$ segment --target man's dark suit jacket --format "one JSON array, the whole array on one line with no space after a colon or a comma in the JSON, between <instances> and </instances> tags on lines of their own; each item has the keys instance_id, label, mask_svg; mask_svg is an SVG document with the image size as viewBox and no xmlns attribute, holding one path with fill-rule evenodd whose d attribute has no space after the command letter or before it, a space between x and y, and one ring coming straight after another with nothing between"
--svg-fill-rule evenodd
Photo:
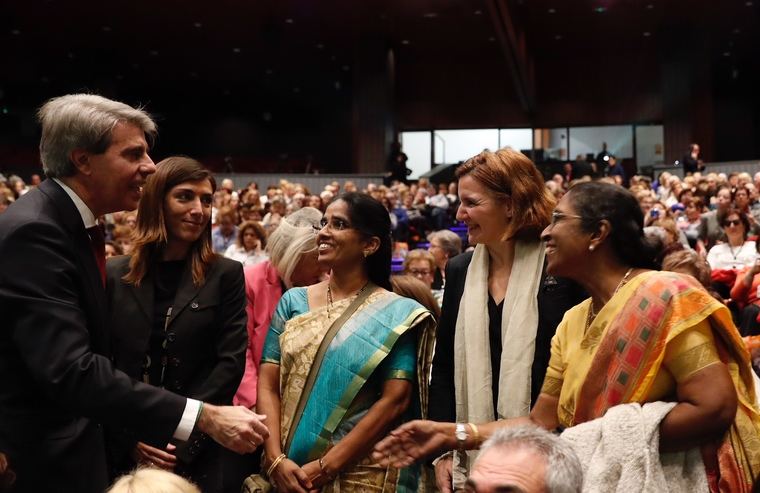
<instances>
[{"instance_id":1,"label":"man's dark suit jacket","mask_svg":"<svg viewBox=\"0 0 760 493\"><path fill-rule=\"evenodd\" d=\"M81 216L70 198L56 182L47 179L36 189L25 194L0 216L0 386L0 451L8 454L10 467L17 473L16 492L70 491L78 493L101 492L108 486L102 422L133 428L144 442L163 447L171 438L186 406L186 398L135 381L114 368L109 358L110 342L106 328L106 295Z\"/></svg>"},{"instance_id":2,"label":"man's dark suit jacket","mask_svg":"<svg viewBox=\"0 0 760 493\"><path fill-rule=\"evenodd\" d=\"M429 418L434 421L455 422L456 418L454 375L454 343L456 323L460 301L463 295L468 267L472 257L473 252L466 252L450 259L446 268L446 284L442 306L442 313L436 336L436 347L432 371L432 378L429 393ZM575 282L547 275L544 271L538 294L539 323L537 330L534 359L531 374L531 406L535 403L541 388L550 356L551 340L566 311L588 297ZM510 341L503 341L503 345L507 345Z\"/></svg>"},{"instance_id":3,"label":"man's dark suit jacket","mask_svg":"<svg viewBox=\"0 0 760 493\"><path fill-rule=\"evenodd\" d=\"M246 327L246 297L242 263L219 256L209 267L204 283L198 288L193 283L190 264L186 264L172 307L172 314L166 329L166 349L167 363L164 387L179 394L213 404L230 405L244 372L248 337ZM107 263L107 290L114 365L136 380L142 378L142 366L149 349L151 332L154 325L154 280L150 272L137 287L122 280L129 270L129 256L110 258ZM178 445L176 453L182 473L191 477L205 492L220 491L219 459L220 446L201 433L194 432L189 440ZM136 438L126 433L115 433L109 448L117 468L134 466L129 457Z\"/></svg>"}]
</instances>

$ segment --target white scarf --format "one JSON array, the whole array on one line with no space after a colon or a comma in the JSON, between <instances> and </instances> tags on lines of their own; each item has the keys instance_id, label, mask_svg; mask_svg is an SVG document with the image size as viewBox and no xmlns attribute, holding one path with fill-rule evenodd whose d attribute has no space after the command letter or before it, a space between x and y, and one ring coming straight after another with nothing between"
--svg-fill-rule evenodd
<instances>
[{"instance_id":1,"label":"white scarf","mask_svg":"<svg viewBox=\"0 0 760 493\"><path fill-rule=\"evenodd\" d=\"M491 357L489 340L488 291L489 256L485 245L477 245L467 271L464 291L460 302L455 331L454 350L455 357L454 374L457 422L482 423L502 419L529 415L530 410L531 388L531 373L535 350L535 341L538 323L538 307L537 298L544 262L544 244L538 241L529 242L517 241L515 245L515 255L503 306L501 334L502 345L497 404L498 417L494 416L493 407ZM454 455L454 483L456 487L462 487L477 450L464 455L457 451Z\"/></svg>"}]
</instances>

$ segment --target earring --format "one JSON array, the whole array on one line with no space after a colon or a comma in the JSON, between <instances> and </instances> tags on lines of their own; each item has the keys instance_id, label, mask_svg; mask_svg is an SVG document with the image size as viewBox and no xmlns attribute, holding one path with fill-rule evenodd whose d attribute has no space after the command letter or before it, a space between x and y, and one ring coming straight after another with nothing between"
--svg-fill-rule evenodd
<instances>
[{"instance_id":1,"label":"earring","mask_svg":"<svg viewBox=\"0 0 760 493\"><path fill-rule=\"evenodd\" d=\"M369 253L369 252L365 250L364 252L363 250L363 254L365 258L368 257Z\"/></svg>"},{"instance_id":2,"label":"earring","mask_svg":"<svg viewBox=\"0 0 760 493\"><path fill-rule=\"evenodd\" d=\"M594 247L595 246L591 245L588 247L589 251L593 252L594 251Z\"/></svg>"}]
</instances>

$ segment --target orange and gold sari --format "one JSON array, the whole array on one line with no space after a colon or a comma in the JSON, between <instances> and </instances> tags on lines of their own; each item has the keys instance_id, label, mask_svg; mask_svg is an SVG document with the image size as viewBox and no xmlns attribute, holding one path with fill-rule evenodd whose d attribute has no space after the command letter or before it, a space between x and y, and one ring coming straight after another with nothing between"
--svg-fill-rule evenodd
<instances>
[{"instance_id":1,"label":"orange and gold sari","mask_svg":"<svg viewBox=\"0 0 760 493\"><path fill-rule=\"evenodd\" d=\"M648 272L635 277L610 300L586 330L586 321L590 299L575 307L567 313L552 342L552 356L542 392L559 397L558 415L563 426L568 427L601 417L610 408L619 404L673 399L676 384L695 372L719 360L727 366L737 392L739 404L734 422L720 443L705 445L702 450L711 491L749 492L760 473L760 413L757 408L749 355L726 307L715 300L693 278L668 272Z\"/></svg>"}]
</instances>

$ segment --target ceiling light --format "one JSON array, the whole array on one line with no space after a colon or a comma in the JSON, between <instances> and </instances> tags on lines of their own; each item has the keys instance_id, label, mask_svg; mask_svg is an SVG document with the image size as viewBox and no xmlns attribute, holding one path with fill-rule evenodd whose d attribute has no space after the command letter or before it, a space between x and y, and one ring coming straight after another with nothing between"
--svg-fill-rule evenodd
<instances>
[{"instance_id":1,"label":"ceiling light","mask_svg":"<svg viewBox=\"0 0 760 493\"><path fill-rule=\"evenodd\" d=\"M434 12L431 12L423 14L423 17L429 19L433 19L438 17L438 14Z\"/></svg>"},{"instance_id":2,"label":"ceiling light","mask_svg":"<svg viewBox=\"0 0 760 493\"><path fill-rule=\"evenodd\" d=\"M737 34L741 33L741 29L737 27L738 28L734 28L733 31L734 34Z\"/></svg>"},{"instance_id":3,"label":"ceiling light","mask_svg":"<svg viewBox=\"0 0 760 493\"><path fill-rule=\"evenodd\" d=\"M650 10L654 9L654 5L652 4L647 4L646 7L646 9Z\"/></svg>"},{"instance_id":4,"label":"ceiling light","mask_svg":"<svg viewBox=\"0 0 760 493\"><path fill-rule=\"evenodd\" d=\"M410 43L410 41L405 39L401 41L401 44L404 45L409 45Z\"/></svg>"},{"instance_id":5,"label":"ceiling light","mask_svg":"<svg viewBox=\"0 0 760 493\"><path fill-rule=\"evenodd\" d=\"M474 15L482 15L482 11L480 10L475 10L474 13Z\"/></svg>"},{"instance_id":6,"label":"ceiling light","mask_svg":"<svg viewBox=\"0 0 760 493\"><path fill-rule=\"evenodd\" d=\"M549 8L548 11L549 14L554 14L556 13L556 9L552 8Z\"/></svg>"},{"instance_id":7,"label":"ceiling light","mask_svg":"<svg viewBox=\"0 0 760 493\"><path fill-rule=\"evenodd\" d=\"M265 74L268 75L272 75L273 73L273 69L269 68L265 70Z\"/></svg>"},{"instance_id":8,"label":"ceiling light","mask_svg":"<svg viewBox=\"0 0 760 493\"><path fill-rule=\"evenodd\" d=\"M650 37L651 35L651 33L647 31L646 30L643 34L644 37Z\"/></svg>"},{"instance_id":9,"label":"ceiling light","mask_svg":"<svg viewBox=\"0 0 760 493\"><path fill-rule=\"evenodd\" d=\"M732 54L728 51L722 53L723 57L730 57L731 55Z\"/></svg>"},{"instance_id":10,"label":"ceiling light","mask_svg":"<svg viewBox=\"0 0 760 493\"><path fill-rule=\"evenodd\" d=\"M159 51L157 50L150 50L149 53L152 56L157 56L159 55Z\"/></svg>"},{"instance_id":11,"label":"ceiling light","mask_svg":"<svg viewBox=\"0 0 760 493\"><path fill-rule=\"evenodd\" d=\"M286 24L293 24L294 22L292 18L286 18L285 21Z\"/></svg>"},{"instance_id":12,"label":"ceiling light","mask_svg":"<svg viewBox=\"0 0 760 493\"><path fill-rule=\"evenodd\" d=\"M237 54L241 53L241 48L237 47L236 47L232 49L233 53Z\"/></svg>"},{"instance_id":13,"label":"ceiling light","mask_svg":"<svg viewBox=\"0 0 760 493\"><path fill-rule=\"evenodd\" d=\"M341 67L343 71L347 72L349 71L349 67L348 65L344 65Z\"/></svg>"},{"instance_id":14,"label":"ceiling light","mask_svg":"<svg viewBox=\"0 0 760 493\"><path fill-rule=\"evenodd\" d=\"M745 6L749 7L753 6L753 1L747 1L746 3L745 1Z\"/></svg>"},{"instance_id":15,"label":"ceiling light","mask_svg":"<svg viewBox=\"0 0 760 493\"><path fill-rule=\"evenodd\" d=\"M496 38L493 36L491 36L488 38L489 42L495 42Z\"/></svg>"},{"instance_id":16,"label":"ceiling light","mask_svg":"<svg viewBox=\"0 0 760 493\"><path fill-rule=\"evenodd\" d=\"M316 48L320 50L324 49L324 44L320 43L319 42L316 46Z\"/></svg>"},{"instance_id":17,"label":"ceiling light","mask_svg":"<svg viewBox=\"0 0 760 493\"><path fill-rule=\"evenodd\" d=\"M17 36L21 34L20 30L16 29L12 29L14 30L11 30L11 34L15 36Z\"/></svg>"},{"instance_id":18,"label":"ceiling light","mask_svg":"<svg viewBox=\"0 0 760 493\"><path fill-rule=\"evenodd\" d=\"M201 28L203 24L200 22L196 22L192 25L196 28Z\"/></svg>"},{"instance_id":19,"label":"ceiling light","mask_svg":"<svg viewBox=\"0 0 760 493\"><path fill-rule=\"evenodd\" d=\"M599 7L594 8L594 12L599 13L604 13L607 11L606 7L601 6L597 6Z\"/></svg>"},{"instance_id":20,"label":"ceiling light","mask_svg":"<svg viewBox=\"0 0 760 493\"><path fill-rule=\"evenodd\" d=\"M103 32L111 32L111 30L112 30L110 26L102 26L102 28L101 28Z\"/></svg>"},{"instance_id":21,"label":"ceiling light","mask_svg":"<svg viewBox=\"0 0 760 493\"><path fill-rule=\"evenodd\" d=\"M558 34L554 36L554 39L556 40L560 40L564 37L562 35Z\"/></svg>"},{"instance_id":22,"label":"ceiling light","mask_svg":"<svg viewBox=\"0 0 760 493\"><path fill-rule=\"evenodd\" d=\"M301 92L301 89L298 87L294 87L292 92L297 94Z\"/></svg>"}]
</instances>

